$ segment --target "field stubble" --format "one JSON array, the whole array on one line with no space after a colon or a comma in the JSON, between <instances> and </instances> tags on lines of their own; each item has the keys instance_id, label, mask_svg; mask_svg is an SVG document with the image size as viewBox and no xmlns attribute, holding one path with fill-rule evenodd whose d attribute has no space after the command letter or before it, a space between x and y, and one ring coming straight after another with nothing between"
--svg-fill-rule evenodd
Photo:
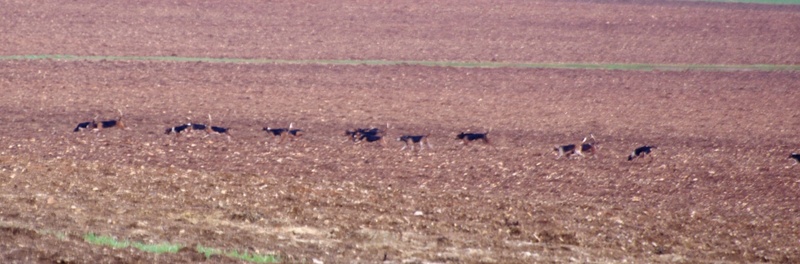
<instances>
[{"instance_id":1,"label":"field stubble","mask_svg":"<svg viewBox=\"0 0 800 264\"><path fill-rule=\"evenodd\" d=\"M795 135L800 127L798 73L793 71L758 72L628 71L532 69L475 69L425 66L297 65L185 62L16 60L0 62L0 245L0 256L7 262L199 262L205 257L191 250L156 255L130 248L116 249L86 244L81 237L90 232L142 243L168 242L275 255L288 262L439 262L531 263L546 262L800 262L799 172L786 157L799 146ZM529 63L798 64L798 7L651 1L540 1L476 2L467 7L458 1L439 1L434 5L396 1L381 4L344 2L309 4L287 1L114 3L77 1L68 3L8 2L0 12L0 28L5 40L0 55L156 56L306 60L398 60ZM420 152L400 151L399 142L390 141L386 148L368 144L353 145L341 135L345 129L388 124L391 138L404 133L430 133L434 149ZM552 145L578 142L591 132L601 141L598 159L553 160ZM178 138L162 134L166 128L186 122L206 122L210 113L216 125L230 127L233 140L198 134ZM285 146L267 142L261 126L286 126L290 123L309 132L306 137ZM121 109L129 130L71 133L78 121L116 118ZM494 145L459 145L454 136L462 131L489 131ZM651 160L624 161L625 155L641 144L659 145ZM213 262L236 261L214 256Z\"/></svg>"},{"instance_id":2,"label":"field stubble","mask_svg":"<svg viewBox=\"0 0 800 264\"><path fill-rule=\"evenodd\" d=\"M796 72L647 72L347 66L254 65L187 63L4 61L4 111L2 133L3 223L10 228L65 231L67 239L91 232L138 241L210 246L277 254L285 260L348 260L370 262L381 260L520 262L560 260L672 262L719 259L734 261L796 261L798 176L785 156L792 150L791 132L800 126L793 106L799 93L792 81ZM387 146L349 143L341 134L345 129L367 126L387 126L391 138L404 133L431 133L434 149L417 152L399 150L401 143L390 140ZM194 133L180 138L162 134L165 128L190 120L205 122L209 113L217 125L231 127L233 140ZM591 132L600 140L599 158L554 160L552 145L577 142ZM117 117L116 108L122 109L129 130L72 133L70 128L99 114L103 118ZM280 146L268 141L261 126L285 126L290 123L309 132L305 138ZM462 131L489 131L494 145L460 145L454 135ZM629 151L641 143L659 145L652 161L624 161ZM34 256L76 257L56 253L72 244L36 249ZM153 258L127 249L120 259ZM14 231L6 231L4 237L25 243ZM194 256L167 256L186 262Z\"/></svg>"}]
</instances>

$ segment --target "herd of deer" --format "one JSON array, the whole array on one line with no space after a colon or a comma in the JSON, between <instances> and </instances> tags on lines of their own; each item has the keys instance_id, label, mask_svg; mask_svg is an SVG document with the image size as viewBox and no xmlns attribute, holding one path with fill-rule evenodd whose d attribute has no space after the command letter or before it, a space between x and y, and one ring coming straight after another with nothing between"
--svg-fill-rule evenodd
<instances>
[{"instance_id":1,"label":"herd of deer","mask_svg":"<svg viewBox=\"0 0 800 264\"><path fill-rule=\"evenodd\" d=\"M575 144L558 145L553 148L557 160L563 157L570 158L574 156L584 157L588 154L595 158L599 148L597 139L591 133L589 137L584 138L582 142ZM229 128L211 125L211 115L209 115L209 124L195 123L187 123L167 128L164 134L175 134L176 136L193 131L201 131L207 134L215 134L224 135L230 140ZM345 135L354 143L367 142L377 142L385 146L385 130L372 127L370 128L358 128L344 131ZM110 128L125 128L122 111L118 110L120 114L118 118L109 120L97 121L97 116L90 121L80 123L74 128L74 132L86 130L98 131ZM293 141L304 135L305 131L295 128L290 124L288 128L277 128L265 127L261 128L270 136L279 139L278 145L287 140ZM419 145L419 152L426 147L432 148L429 139L430 134L404 134L395 140L405 143L401 150L408 148L414 150L416 145ZM474 141L478 141L491 145L487 132L481 133L462 132L457 135L456 139L467 145ZM644 145L634 149L627 157L628 162L639 158L651 157L651 152L658 146L650 145ZM800 153L791 153L789 158L794 160L793 166L800 163Z\"/></svg>"}]
</instances>

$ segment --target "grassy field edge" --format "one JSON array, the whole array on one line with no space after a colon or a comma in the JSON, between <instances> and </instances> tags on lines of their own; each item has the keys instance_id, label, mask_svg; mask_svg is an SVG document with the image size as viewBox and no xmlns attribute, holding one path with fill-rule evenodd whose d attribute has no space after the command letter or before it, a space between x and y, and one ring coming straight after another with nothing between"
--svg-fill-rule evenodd
<instances>
[{"instance_id":1,"label":"grassy field edge","mask_svg":"<svg viewBox=\"0 0 800 264\"><path fill-rule=\"evenodd\" d=\"M294 60L272 59L222 58L194 57L148 56L91 56L69 55L38 54L40 55L14 55L0 56L0 60L43 60L76 61L82 60L93 61L154 61L187 62L227 63L250 64L291 64L302 65L306 64L327 65L361 65L384 66L410 65L434 67L481 68L519 68L542 69L573 69L596 70L624 70L647 71L685 71L689 70L700 71L800 71L800 65L757 64L741 65L707 64L657 64L635 63L526 63L504 62L474 62L452 61L427 61L405 60Z\"/></svg>"},{"instance_id":2,"label":"grassy field edge","mask_svg":"<svg viewBox=\"0 0 800 264\"><path fill-rule=\"evenodd\" d=\"M204 255L206 259L216 256L222 256L237 260L254 263L276 263L281 261L277 255L252 253L245 251L219 249L215 248L198 245L194 247L186 247L179 244L175 244L167 242L155 243L150 243L134 242L126 240L120 240L111 236L99 235L91 232L83 235L82 241L88 244L99 246L104 246L116 249L122 249L130 247L152 254L161 254L178 253L181 249L186 248L197 252ZM66 233L49 230L42 230L21 225L10 222L0 221L0 229L6 229L12 232L24 232L38 236L48 236L57 238L58 240L65 241L71 240L71 236Z\"/></svg>"},{"instance_id":3,"label":"grassy field edge","mask_svg":"<svg viewBox=\"0 0 800 264\"><path fill-rule=\"evenodd\" d=\"M177 253L185 247L179 244L174 244L166 242L158 243L151 243L133 242L126 240L120 240L111 236L99 235L93 233L89 233L83 236L84 242L95 245L106 246L117 249L132 247L144 252L156 254L173 253ZM226 256L233 259L256 263L273 263L280 262L280 259L274 255L265 255L247 252L240 252L236 250L225 250L198 245L190 249L202 254L208 259L215 255Z\"/></svg>"}]
</instances>

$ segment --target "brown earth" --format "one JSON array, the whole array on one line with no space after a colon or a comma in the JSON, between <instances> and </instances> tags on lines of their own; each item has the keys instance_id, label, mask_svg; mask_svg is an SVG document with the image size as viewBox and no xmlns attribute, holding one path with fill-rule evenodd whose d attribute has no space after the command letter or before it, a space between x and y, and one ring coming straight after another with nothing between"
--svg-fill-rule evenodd
<instances>
[{"instance_id":1,"label":"brown earth","mask_svg":"<svg viewBox=\"0 0 800 264\"><path fill-rule=\"evenodd\" d=\"M800 149L799 73L790 71L670 72L528 69L478 69L413 66L354 66L115 61L0 61L0 222L0 260L13 263L48 262L197 262L205 259L193 251L162 255L87 244L81 237L89 232L147 243L166 242L278 255L285 262L372 263L484 262L489 263L590 262L613 263L800 262L800 166L792 166L787 154ZM0 48L1 55L40 54L111 55L311 59L360 59L555 62L624 62L716 64L778 63L797 64L800 59L800 11L797 7L683 2L636 2L527 1L425 4L416 2L274 3L225 1L220 3L74 1L58 3L4 2L0 26L6 40ZM340 134L353 127L388 125L391 139L405 133L430 133L433 150L400 151L401 143L353 144ZM598 158L554 160L552 145L578 142L592 132L601 143ZM165 128L191 121L206 122L210 113L214 124L231 128L232 139L195 133L180 138L163 134ZM308 132L301 140L281 145L269 142L261 126L287 126L290 122ZM128 129L72 133L78 121L116 118L122 109ZM493 145L460 145L454 135L464 131L489 131ZM627 162L624 157L635 147L645 144L659 145L652 158ZM212 258L208 262L236 262L227 258Z\"/></svg>"},{"instance_id":2,"label":"brown earth","mask_svg":"<svg viewBox=\"0 0 800 264\"><path fill-rule=\"evenodd\" d=\"M305 3L293 1L114 1L83 0L56 2L6 1L0 12L0 29L5 40L0 55L47 54L209 57L296 59L356 59L554 62L670 63L693 64L800 64L800 6L729 4L677 1L472 1L443 0L432 3L421 1L394 1L383 3L371 1L336 1L332 3Z\"/></svg>"}]
</instances>

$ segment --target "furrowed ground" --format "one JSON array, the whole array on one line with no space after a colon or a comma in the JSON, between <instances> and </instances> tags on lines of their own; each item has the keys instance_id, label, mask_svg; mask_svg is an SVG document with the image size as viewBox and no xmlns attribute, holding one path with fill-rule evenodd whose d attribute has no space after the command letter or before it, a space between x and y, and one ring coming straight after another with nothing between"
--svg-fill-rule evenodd
<instances>
[{"instance_id":1,"label":"furrowed ground","mask_svg":"<svg viewBox=\"0 0 800 264\"><path fill-rule=\"evenodd\" d=\"M0 254L6 262L198 262L206 258L190 250L174 254L156 254L92 245L83 241L83 234L94 233L147 243L171 242L193 248L197 245L275 255L285 262L366 263L434 262L501 263L560 262L800 262L800 166L791 167L788 153L800 150L795 134L800 127L798 72L792 71L761 72L629 71L394 66L245 64L192 62L9 60L0 62L0 211ZM0 50L1 55L42 54L169 56L295 59L350 59L717 64L795 64L800 60L799 11L796 7L670 2L615 3L526 1L504 3L482 2L468 7L452 1L424 6L414 2L372 3L157 3L108 4L97 0L56 4L7 3L0 27L8 38ZM577 143L591 132L601 143L597 158L554 160L553 145ZM180 137L163 134L166 128L186 122L207 122L210 113L214 125L230 127L232 139L195 133ZM387 146L348 143L344 129L389 125ZM261 127L291 124L308 132L302 139L281 146L269 141ZM116 118L120 109L128 129L73 133L72 128L81 121ZM404 133L430 133L434 149L404 152L394 138ZM461 131L489 132L493 145L461 145L454 136ZM625 161L632 149L645 143L659 146L651 160ZM235 259L215 257L207 261L227 262Z\"/></svg>"}]
</instances>

